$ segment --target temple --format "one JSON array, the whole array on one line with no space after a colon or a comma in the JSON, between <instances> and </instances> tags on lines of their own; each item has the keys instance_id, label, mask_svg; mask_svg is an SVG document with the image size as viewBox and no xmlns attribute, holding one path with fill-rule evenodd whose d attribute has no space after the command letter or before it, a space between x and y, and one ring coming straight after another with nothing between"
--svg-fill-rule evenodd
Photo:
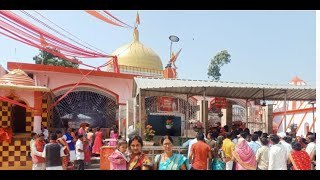
<instances>
[{"instance_id":1,"label":"temple","mask_svg":"<svg viewBox=\"0 0 320 180\"><path fill-rule=\"evenodd\" d=\"M130 130L139 129L144 130L146 124L152 124L156 132L156 137L169 133L181 142L185 138L194 137L194 132L189 122L196 120L206 119L206 127L209 128L220 122L222 126L236 124L249 127L253 130L261 129L266 132L271 133L283 128L283 117L287 116L286 128L294 127L297 132L304 134L314 129L314 119L312 115L315 109L309 102L290 102L286 113L283 112L283 101L276 101L274 106L261 106L260 102L253 101L249 102L243 99L239 99L212 97L206 97L206 103L203 103L203 96L193 96L186 99L179 95L157 96L151 96L143 98L140 105L132 95L134 80L137 76L171 79L177 78L176 68L171 66L164 67L162 61L157 53L140 42L138 29L134 28L132 41L116 49L112 55L117 57L117 64L111 63L104 67L99 71L93 71L87 77L83 78L90 70L35 64L8 62L6 69L0 66L0 169L31 169L31 159L29 155L30 150L29 145L31 132L41 133L41 124L48 128L49 132L69 127L76 128L83 122L89 123L93 127L101 127L107 136L111 126L116 125L123 136L127 136ZM173 121L172 127L164 124L168 119ZM303 81L296 77L292 82L297 84ZM143 106L144 111L139 113L138 106ZM115 66L119 68L119 73L113 72ZM204 108L206 115L201 113Z\"/></svg>"}]
</instances>

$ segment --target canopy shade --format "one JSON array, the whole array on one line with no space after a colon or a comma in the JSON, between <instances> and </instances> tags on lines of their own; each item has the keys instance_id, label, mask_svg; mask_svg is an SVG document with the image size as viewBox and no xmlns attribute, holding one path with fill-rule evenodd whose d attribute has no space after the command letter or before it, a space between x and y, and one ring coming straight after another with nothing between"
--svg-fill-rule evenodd
<instances>
[{"instance_id":1,"label":"canopy shade","mask_svg":"<svg viewBox=\"0 0 320 180\"><path fill-rule=\"evenodd\" d=\"M299 86L287 84L286 85L266 84L247 83L235 82L212 81L198 80L167 79L159 78L134 77L133 97L134 97L140 94L143 96L166 96L176 94L184 94L192 96L197 95L204 95L214 97L222 97L242 99L251 99L280 100L284 100L284 95L286 91L286 100L311 101L316 100L316 88L311 86L303 85Z\"/></svg>"}]
</instances>

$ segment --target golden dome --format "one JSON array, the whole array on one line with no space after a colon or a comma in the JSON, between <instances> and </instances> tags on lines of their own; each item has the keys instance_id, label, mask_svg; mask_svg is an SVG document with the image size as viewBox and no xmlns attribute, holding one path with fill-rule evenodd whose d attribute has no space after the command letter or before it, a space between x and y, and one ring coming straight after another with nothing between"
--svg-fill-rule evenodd
<instances>
[{"instance_id":1,"label":"golden dome","mask_svg":"<svg viewBox=\"0 0 320 180\"><path fill-rule=\"evenodd\" d=\"M15 69L6 74L1 77L0 78L0 84L9 85L22 85L31 86L35 86L35 83L33 79L28 76L25 72L19 69Z\"/></svg>"},{"instance_id":2,"label":"golden dome","mask_svg":"<svg viewBox=\"0 0 320 180\"><path fill-rule=\"evenodd\" d=\"M137 29L135 28L133 35L134 36L133 41L120 47L111 54L118 57L118 66L119 64L121 70L121 65L126 66L130 66L149 69L159 70L163 70L163 67L162 62L160 58L152 49L145 46L141 43L139 41L139 34Z\"/></svg>"}]
</instances>

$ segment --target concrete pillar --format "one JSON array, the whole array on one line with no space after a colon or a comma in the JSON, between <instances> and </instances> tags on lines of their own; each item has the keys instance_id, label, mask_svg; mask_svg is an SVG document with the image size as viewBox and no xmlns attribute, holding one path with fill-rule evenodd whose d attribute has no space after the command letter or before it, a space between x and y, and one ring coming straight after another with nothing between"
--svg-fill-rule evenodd
<instances>
[{"instance_id":1,"label":"concrete pillar","mask_svg":"<svg viewBox=\"0 0 320 180\"><path fill-rule=\"evenodd\" d=\"M145 96L141 96L141 105L140 103L141 109L141 119L140 123L141 122L140 126L141 132L141 136L144 140L144 132L146 124L147 118L146 110L145 105Z\"/></svg>"},{"instance_id":2,"label":"concrete pillar","mask_svg":"<svg viewBox=\"0 0 320 180\"><path fill-rule=\"evenodd\" d=\"M199 119L202 123L201 118L201 100L199 100L198 102L197 100L197 105L199 108L200 109L196 112L197 116L196 116L198 121Z\"/></svg>"},{"instance_id":3,"label":"concrete pillar","mask_svg":"<svg viewBox=\"0 0 320 180\"><path fill-rule=\"evenodd\" d=\"M119 105L119 108L118 121L119 132L122 136L123 138L125 135L123 132L124 126L123 128L122 121L123 117L125 114L125 112L122 112L125 110L125 106Z\"/></svg>"},{"instance_id":4,"label":"concrete pillar","mask_svg":"<svg viewBox=\"0 0 320 180\"><path fill-rule=\"evenodd\" d=\"M128 136L128 130L129 126L130 112L130 106L132 106L132 105L129 100L126 102L126 108L127 112L126 117L126 123L124 124L126 124L125 128L125 132L124 136L127 140Z\"/></svg>"},{"instance_id":5,"label":"concrete pillar","mask_svg":"<svg viewBox=\"0 0 320 180\"><path fill-rule=\"evenodd\" d=\"M263 112L267 113L265 115L264 117L263 115L263 122L265 122L265 130L261 130L264 132L269 133L267 134L272 134L273 132L273 116L272 118L273 110L273 106L274 105L270 104L264 107L263 108Z\"/></svg>"},{"instance_id":6,"label":"concrete pillar","mask_svg":"<svg viewBox=\"0 0 320 180\"><path fill-rule=\"evenodd\" d=\"M208 117L208 101L206 100L202 100L200 106L200 120L202 123L203 124L205 133L206 133L209 128Z\"/></svg>"},{"instance_id":7,"label":"concrete pillar","mask_svg":"<svg viewBox=\"0 0 320 180\"><path fill-rule=\"evenodd\" d=\"M137 98L133 98L133 105L132 103L133 109L133 129L135 130L136 129L136 125L138 117L138 113L136 112L138 112L137 103Z\"/></svg>"},{"instance_id":8,"label":"concrete pillar","mask_svg":"<svg viewBox=\"0 0 320 180\"><path fill-rule=\"evenodd\" d=\"M38 134L42 133L41 132L42 115L42 92L34 92L34 107L36 110L34 112L34 117L33 132L37 133Z\"/></svg>"},{"instance_id":9,"label":"concrete pillar","mask_svg":"<svg viewBox=\"0 0 320 180\"><path fill-rule=\"evenodd\" d=\"M221 118L221 127L226 126L224 125L228 125L231 130L232 122L232 118L233 114L232 103L231 103L227 101L227 105L226 108L222 108L221 110L223 114L223 116Z\"/></svg>"},{"instance_id":10,"label":"concrete pillar","mask_svg":"<svg viewBox=\"0 0 320 180\"><path fill-rule=\"evenodd\" d=\"M227 115L226 117L227 111L227 109L226 108L222 108L221 111L223 115L220 119L221 121L221 127L225 126L226 124L227 126L227 117L226 119Z\"/></svg>"}]
</instances>

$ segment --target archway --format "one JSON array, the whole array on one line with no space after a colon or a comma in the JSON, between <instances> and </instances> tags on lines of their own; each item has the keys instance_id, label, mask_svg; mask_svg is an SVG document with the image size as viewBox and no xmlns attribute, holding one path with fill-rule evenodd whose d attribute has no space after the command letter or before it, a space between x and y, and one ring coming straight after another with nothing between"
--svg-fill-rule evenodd
<instances>
[{"instance_id":1,"label":"archway","mask_svg":"<svg viewBox=\"0 0 320 180\"><path fill-rule=\"evenodd\" d=\"M116 123L116 118L118 107L116 98L113 94L107 93L98 89L90 87L85 86L76 88L59 102L54 108L53 113L53 120L52 127L55 128L67 128L65 127L78 128L82 122L89 123L91 127L109 128ZM58 100L62 96L64 95L67 89L55 93L54 101Z\"/></svg>"}]
</instances>

